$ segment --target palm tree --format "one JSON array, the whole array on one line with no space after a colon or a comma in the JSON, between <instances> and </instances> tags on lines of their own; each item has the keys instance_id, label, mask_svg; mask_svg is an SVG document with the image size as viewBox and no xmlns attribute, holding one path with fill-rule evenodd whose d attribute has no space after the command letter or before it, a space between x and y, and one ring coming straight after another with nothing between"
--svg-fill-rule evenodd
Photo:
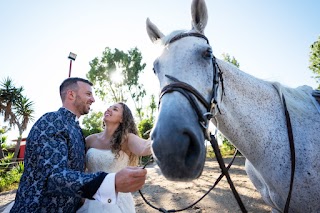
<instances>
[{"instance_id":1,"label":"palm tree","mask_svg":"<svg viewBox=\"0 0 320 213\"><path fill-rule=\"evenodd\" d=\"M7 137L8 136L3 135L11 129L6 126L1 126L0 129L0 147L1 145L0 152L0 159L4 158L5 157L3 152L3 148L5 141L6 143Z\"/></svg>"},{"instance_id":2,"label":"palm tree","mask_svg":"<svg viewBox=\"0 0 320 213\"><path fill-rule=\"evenodd\" d=\"M18 88L15 87L12 80L8 77L1 83L0 94L0 114L4 115L4 122L8 121L10 126L14 125L15 117L13 113L13 107L17 100L21 98L23 89L22 87Z\"/></svg>"},{"instance_id":3,"label":"palm tree","mask_svg":"<svg viewBox=\"0 0 320 213\"><path fill-rule=\"evenodd\" d=\"M33 105L35 104L22 94L25 88L21 87L15 87L11 78L7 77L1 84L0 91L0 114L4 115L4 122L8 122L10 127L17 126L19 131L19 135L15 150L15 153L13 158L17 158L19 151L22 138L22 134L27 128L28 123L33 120L33 112L34 114Z\"/></svg>"},{"instance_id":4,"label":"palm tree","mask_svg":"<svg viewBox=\"0 0 320 213\"><path fill-rule=\"evenodd\" d=\"M22 137L23 132L26 130L29 123L34 120L34 119L33 115L34 111L33 107L34 103L24 96L22 96L16 103L14 108L15 120L15 124L18 128L19 132L19 135L15 149L15 153L13 158L17 158L20 148Z\"/></svg>"}]
</instances>

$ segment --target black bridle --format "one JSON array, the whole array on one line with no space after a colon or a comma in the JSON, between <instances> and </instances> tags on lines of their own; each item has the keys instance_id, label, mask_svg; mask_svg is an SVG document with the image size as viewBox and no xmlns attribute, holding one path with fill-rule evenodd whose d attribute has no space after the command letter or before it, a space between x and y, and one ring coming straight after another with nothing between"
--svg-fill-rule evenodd
<instances>
[{"instance_id":1,"label":"black bridle","mask_svg":"<svg viewBox=\"0 0 320 213\"><path fill-rule=\"evenodd\" d=\"M218 109L217 102L217 92L219 85L219 79L222 86L222 91L224 90L223 86L223 82L222 73L217 63L215 58L210 49L210 53L206 52L205 57L211 57L212 62L213 78L212 93L211 98L209 102L191 85L181 81L174 77L169 75L164 75L168 78L173 81L169 84L163 87L160 94L159 101L159 106L163 96L168 93L176 91L182 94L187 99L194 109L198 116L199 122L205 131L205 135L206 139L210 141L210 137L207 131L208 127L208 123L213 116L211 111L216 105ZM193 32L194 33L183 33L176 36L171 39L168 44L170 44L182 38L191 36L201 38L206 40L207 44L209 44L207 37L202 34ZM206 108L206 112L203 114L198 104L197 100ZM196 101L195 96L197 99Z\"/></svg>"},{"instance_id":2,"label":"black bridle","mask_svg":"<svg viewBox=\"0 0 320 213\"><path fill-rule=\"evenodd\" d=\"M199 122L202 127L204 131L205 138L211 143L221 170L221 174L212 186L202 197L192 204L185 208L177 210L168 210L161 208L156 207L146 200L140 189L139 192L143 199L148 205L157 210L161 212L177 212L185 210L192 207L201 200L216 186L223 176L226 176L227 180L234 195L239 205L242 212L247 212L242 202L240 197L235 188L228 172L235 158L237 151L235 153L232 160L227 167L226 167L223 159L215 136L208 132L208 124L211 118L213 117L212 110L215 106L219 110L217 103L217 92L220 82L222 87L222 95L224 91L222 73L217 63L215 58L212 53L213 52L208 53L212 60L213 76L213 80L212 93L210 103L192 86L184 82L179 81L178 79L174 77L169 75L164 75L172 81L174 81L162 88L159 100L159 106L163 96L168 93L174 92L178 92L182 94L189 102L192 106L198 116ZM209 40L202 34L198 33L184 33L176 36L172 38L169 42L169 44L174 42L182 38L191 36L196 37L202 38L206 40L207 44L209 44ZM198 103L199 102L206 108L206 112L202 113ZM204 56L208 58L208 55Z\"/></svg>"},{"instance_id":3,"label":"black bridle","mask_svg":"<svg viewBox=\"0 0 320 213\"><path fill-rule=\"evenodd\" d=\"M240 197L235 188L228 172L237 154L238 150L234 154L233 158L227 167L226 167L219 148L216 138L208 130L208 124L211 118L213 118L212 110L215 106L220 113L217 103L217 91L220 83L221 83L222 91L221 100L224 94L224 88L222 74L223 74L220 69L212 52L210 52L212 60L213 74L213 82L211 99L209 103L195 88L188 84L180 81L176 78L169 75L164 75L174 82L167 85L162 89L159 100L159 106L163 96L168 93L175 92L181 93L191 104L198 116L199 122L203 129L205 137L210 142L215 154L221 170L221 174L209 190L199 199L188 207L177 210L168 210L156 207L146 200L140 189L139 192L143 199L149 206L162 212L177 212L185 210L192 207L201 200L216 186L223 176L225 176L242 212L247 212ZM291 173L289 190L283 213L289 212L289 205L291 197L294 178L295 166L295 150L292 129L289 113L286 106L285 98L282 94L281 98L283 102L286 119L290 149L291 159ZM172 43L182 38L191 36L205 39L208 45L210 41L203 34L197 33L182 33L172 38L168 44ZM202 114L198 101L206 108L206 112ZM144 167L146 167L147 163Z\"/></svg>"}]
</instances>

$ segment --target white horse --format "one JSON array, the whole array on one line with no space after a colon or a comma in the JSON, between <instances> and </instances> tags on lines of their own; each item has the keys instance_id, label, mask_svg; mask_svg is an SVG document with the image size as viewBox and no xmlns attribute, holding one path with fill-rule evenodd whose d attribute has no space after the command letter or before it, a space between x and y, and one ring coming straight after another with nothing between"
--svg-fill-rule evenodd
<instances>
[{"instance_id":1,"label":"white horse","mask_svg":"<svg viewBox=\"0 0 320 213\"><path fill-rule=\"evenodd\" d=\"M191 7L192 19L192 29L187 31L175 31L166 36L147 18L147 31L152 42L164 45L162 54L154 61L154 71L160 82L162 93L160 97L159 112L152 134L154 156L165 177L171 180L182 181L189 181L200 176L204 165L205 157L205 147L204 142L207 134L202 129L208 125L206 121L207 115L213 114L211 121L228 140L234 144L246 158L246 172L266 203L271 206L273 212L283 212L290 188L292 165L288 131L282 95L284 95L291 121L295 150L295 168L289 212L320 212L320 114L319 105L311 95L313 89L307 85L293 89L281 85L256 78L240 70L231 64L215 58L204 34L208 17L207 10L204 0L194 0ZM212 99L218 102L210 105ZM196 90L202 95L194 95Z\"/></svg>"}]
</instances>

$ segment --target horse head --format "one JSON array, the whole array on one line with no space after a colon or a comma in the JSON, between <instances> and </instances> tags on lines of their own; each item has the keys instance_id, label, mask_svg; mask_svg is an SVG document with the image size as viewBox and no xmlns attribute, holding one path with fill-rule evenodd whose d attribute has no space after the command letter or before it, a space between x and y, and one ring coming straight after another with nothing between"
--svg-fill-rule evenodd
<instances>
[{"instance_id":1,"label":"horse head","mask_svg":"<svg viewBox=\"0 0 320 213\"><path fill-rule=\"evenodd\" d=\"M214 62L211 47L203 33L206 26L208 17L207 10L204 0L194 1L191 8L192 20L192 29L187 31L183 30L175 31L166 36L147 18L147 32L152 42L158 43L164 47L161 55L155 60L153 69L156 76L158 77L162 91L160 96L159 105L159 114L151 135L153 142L152 146L155 159L165 177L171 180L177 180L186 181L197 178L201 175L205 161L206 153L205 141L206 137L206 130L209 120L206 115L210 112L210 102L213 94Z\"/></svg>"},{"instance_id":2,"label":"horse head","mask_svg":"<svg viewBox=\"0 0 320 213\"><path fill-rule=\"evenodd\" d=\"M274 212L283 212L288 210L292 212L320 212L319 198L320 194L320 166L318 154L320 148L319 137L320 121L319 106L312 97L312 88L308 86L293 88L283 86L276 82L270 82L259 79L244 72L229 63L217 59L213 56L211 47L204 33L208 17L206 6L204 0L193 0L191 9L192 13L192 29L185 31L175 31L166 36L147 18L147 32L152 42L163 45L163 53L154 61L154 71L160 82L161 92L159 100L159 113L151 135L153 142L152 146L155 159L165 177L172 180L188 181L200 176L204 165L206 152L205 139L209 139L207 128L210 118L213 123L226 138L237 147L246 159L246 172L266 203L270 205Z\"/></svg>"}]
</instances>

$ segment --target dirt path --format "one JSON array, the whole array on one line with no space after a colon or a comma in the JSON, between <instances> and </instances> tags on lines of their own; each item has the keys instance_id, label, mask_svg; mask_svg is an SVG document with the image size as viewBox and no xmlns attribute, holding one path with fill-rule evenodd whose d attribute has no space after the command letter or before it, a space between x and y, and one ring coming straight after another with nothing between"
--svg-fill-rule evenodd
<instances>
[{"instance_id":1,"label":"dirt path","mask_svg":"<svg viewBox=\"0 0 320 213\"><path fill-rule=\"evenodd\" d=\"M191 182L174 182L166 180L162 175L158 166L153 163L147 167L148 173L146 184L141 191L149 202L150 202L157 207L161 207L168 210L173 209L177 210L183 208L184 208L198 200L213 184L220 174L219 166L215 160L208 160L205 165L204 171L200 178ZM219 183L207 196L194 206L183 212L196 213L240 213L241 211L233 195L225 177L219 182ZM266 205L261 198L260 194L256 190L249 179L244 170L244 157L237 157L230 171L231 178L248 212L257 213L271 213L271 208ZM136 204L136 209L137 213L148 213L159 212L152 208L145 203L138 192L133 193ZM14 200L16 190L0 193L0 212L2 212L5 206L9 203ZM225 164L229 163L230 159L225 159Z\"/></svg>"},{"instance_id":2,"label":"dirt path","mask_svg":"<svg viewBox=\"0 0 320 213\"><path fill-rule=\"evenodd\" d=\"M187 207L196 201L206 193L220 175L220 170L216 160L207 160L202 175L196 180L192 182L174 182L166 180L162 175L158 166L154 164L148 167L148 176L146 184L141 191L149 202L151 202L154 206L163 208L167 210L174 209L176 210ZM260 194L258 193L249 179L244 169L244 157L237 157L234 162L230 170L230 175L237 191L248 212L257 213L267 213L271 212L271 208L267 206L261 198ZM233 195L225 176L210 193L192 208L183 212L202 213L236 213L241 211L236 200ZM159 212L152 208L145 203L138 192L134 192L134 196L136 204L137 213L146 213ZM224 159L227 165L231 159L228 159Z\"/></svg>"},{"instance_id":3,"label":"dirt path","mask_svg":"<svg viewBox=\"0 0 320 213\"><path fill-rule=\"evenodd\" d=\"M6 208L4 207L15 199L15 196L16 190L10 190L12 191L2 192L0 194L0 212L1 212Z\"/></svg>"}]
</instances>

